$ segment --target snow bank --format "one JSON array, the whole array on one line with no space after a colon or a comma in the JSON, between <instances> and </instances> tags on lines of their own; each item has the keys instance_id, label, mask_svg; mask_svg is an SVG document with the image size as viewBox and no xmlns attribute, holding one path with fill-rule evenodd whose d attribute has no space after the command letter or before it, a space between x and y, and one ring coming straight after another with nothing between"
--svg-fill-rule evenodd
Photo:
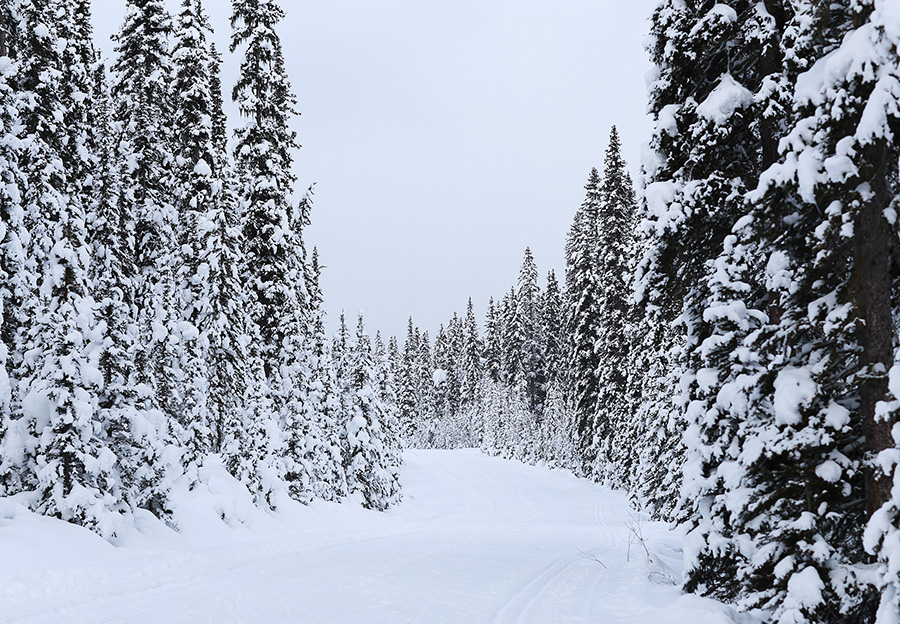
<instances>
[{"instance_id":1,"label":"snow bank","mask_svg":"<svg viewBox=\"0 0 900 624\"><path fill-rule=\"evenodd\" d=\"M681 575L684 535L631 510L627 496L561 471L486 456L475 450L407 452L403 476L405 501L386 513L364 510L358 505L317 502L264 512L252 506L249 494L214 461L202 468L199 488L176 487L174 518L180 533L145 514L136 519L136 529L117 539L117 549L85 529L29 513L19 500L4 499L0 504L0 617L7 624L25 621L78 623L152 621L174 624L206 621L359 623L434 622L468 624L472 622L627 622L733 624L738 618L733 609L709 599L682 594L677 585ZM798 596L811 587L797 581Z\"/></svg>"}]
</instances>

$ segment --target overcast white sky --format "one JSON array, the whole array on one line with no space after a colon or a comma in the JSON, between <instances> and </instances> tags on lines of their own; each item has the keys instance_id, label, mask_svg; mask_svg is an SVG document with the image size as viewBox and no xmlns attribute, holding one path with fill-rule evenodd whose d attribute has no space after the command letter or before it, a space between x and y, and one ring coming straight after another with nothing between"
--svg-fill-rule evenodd
<instances>
[{"instance_id":1,"label":"overcast white sky","mask_svg":"<svg viewBox=\"0 0 900 624\"><path fill-rule=\"evenodd\" d=\"M291 81L302 115L295 123L303 147L297 155L298 192L317 181L316 202L306 242L317 247L327 268L322 281L331 328L342 308L353 318L364 308L369 329L404 337L407 316L432 333L456 311L463 313L470 295L481 319L489 296L500 297L515 282L525 246L531 246L542 274L552 267L562 276L564 239L591 166L601 167L610 125L617 124L632 172L638 172L640 148L649 136L644 77L649 68L643 45L655 0L283 0L287 18L280 28ZM108 57L112 52L109 36L121 26L125 0L93 0L97 43ZM227 53L229 0L206 0L220 50ZM238 61L226 54L225 89L229 99ZM169 0L170 9L177 10L179 1Z\"/></svg>"}]
</instances>

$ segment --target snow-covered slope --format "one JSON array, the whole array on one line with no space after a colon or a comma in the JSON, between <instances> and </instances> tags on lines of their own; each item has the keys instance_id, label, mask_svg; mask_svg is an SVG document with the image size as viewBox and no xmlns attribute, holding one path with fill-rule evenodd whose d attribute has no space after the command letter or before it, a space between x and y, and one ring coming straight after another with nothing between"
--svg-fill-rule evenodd
<instances>
[{"instance_id":1,"label":"snow-covered slope","mask_svg":"<svg viewBox=\"0 0 900 624\"><path fill-rule=\"evenodd\" d=\"M214 517L192 514L192 508L209 509L208 499L192 506L191 497L225 496L226 484L210 479L210 491L184 493L176 514L182 529L178 534L147 517L140 531L122 537L117 548L79 528L30 514L12 501L0 499L0 622L106 622L391 623L560 623L564 622L729 624L737 619L731 610L713 601L681 594L671 580L680 576L680 536L629 511L625 496L561 472L488 457L476 451L408 451L403 472L405 502L387 513L368 512L353 504L316 504L292 507L273 517L247 507L241 514L231 509L232 528Z\"/></svg>"}]
</instances>

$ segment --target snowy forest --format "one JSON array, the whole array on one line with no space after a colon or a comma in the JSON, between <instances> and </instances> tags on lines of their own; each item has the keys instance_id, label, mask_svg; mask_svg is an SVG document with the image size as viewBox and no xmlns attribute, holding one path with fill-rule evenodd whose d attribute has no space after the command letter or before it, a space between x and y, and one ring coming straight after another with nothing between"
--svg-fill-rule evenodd
<instances>
[{"instance_id":1,"label":"snowy forest","mask_svg":"<svg viewBox=\"0 0 900 624\"><path fill-rule=\"evenodd\" d=\"M193 488L211 462L219 462L252 492L259 505L276 508L283 496L302 501L357 495L367 506L383 509L398 499L399 446L382 348L370 341L360 318L353 336L342 333L332 346L325 335L317 253L304 248L303 230L309 219L311 193L294 202L292 153L299 145L288 124L295 106L275 28L283 13L275 2L240 1L234 3L232 48L242 55L240 79L231 92L245 122L235 131L229 154L217 49L212 45L207 18L199 0L185 0L178 16L169 16L162 0L131 2L116 41L117 57L107 71L93 47L89 1L14 1L2 3L0 47L2 254L2 382L0 386L0 494L30 493L30 508L113 536L141 508L166 519L172 488Z\"/></svg>"},{"instance_id":2,"label":"snowy forest","mask_svg":"<svg viewBox=\"0 0 900 624\"><path fill-rule=\"evenodd\" d=\"M335 335L327 335L319 253L303 243L313 206L313 188L298 194L293 162L299 142L289 122L298 113L276 27L285 15L276 0L233 0L231 52L240 58L239 78L230 93L241 119L226 120L219 53L201 0L185 0L172 16L162 0L126 0L127 12L108 68L94 47L89 0L2 0L0 12L0 497L14 497L34 512L88 528L110 540L148 513L178 529L172 501L206 482L216 466L247 488L258 508L275 512L288 502L352 500L377 511L399 504L403 449L480 449L488 454L566 470L629 494L633 507L685 531L683 590L719 600L779 624L900 623L900 146L900 0L660 0L649 21L649 110L655 126L634 181L613 125L601 167L591 170L565 242L565 275L542 274L529 248L511 289L488 302L480 324L472 301L432 335L409 319L406 337L369 337L363 319L339 318Z\"/></svg>"}]
</instances>

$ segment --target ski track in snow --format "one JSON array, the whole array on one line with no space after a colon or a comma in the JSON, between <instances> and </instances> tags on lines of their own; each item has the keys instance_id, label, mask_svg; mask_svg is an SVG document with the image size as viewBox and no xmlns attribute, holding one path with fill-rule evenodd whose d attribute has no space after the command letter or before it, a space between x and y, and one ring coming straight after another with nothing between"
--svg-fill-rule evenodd
<instances>
[{"instance_id":1,"label":"ski track in snow","mask_svg":"<svg viewBox=\"0 0 900 624\"><path fill-rule=\"evenodd\" d=\"M632 516L625 495L558 471L485 456L475 450L407 452L403 475L404 503L385 514L360 510L351 505L315 504L284 520L290 527L274 537L261 529L249 537L210 543L188 533L158 546L152 539L114 549L85 535L84 557L63 564L19 566L2 563L4 545L16 539L16 521L0 520L0 621L4 623L269 623L284 622L352 624L520 624L601 622L605 624L727 624L746 620L716 602L682 594L674 585L652 581L659 578L640 545L629 545ZM642 522L647 548L671 570L679 571L681 536L654 522ZM74 528L42 518L41 530L56 535Z\"/></svg>"}]
</instances>

